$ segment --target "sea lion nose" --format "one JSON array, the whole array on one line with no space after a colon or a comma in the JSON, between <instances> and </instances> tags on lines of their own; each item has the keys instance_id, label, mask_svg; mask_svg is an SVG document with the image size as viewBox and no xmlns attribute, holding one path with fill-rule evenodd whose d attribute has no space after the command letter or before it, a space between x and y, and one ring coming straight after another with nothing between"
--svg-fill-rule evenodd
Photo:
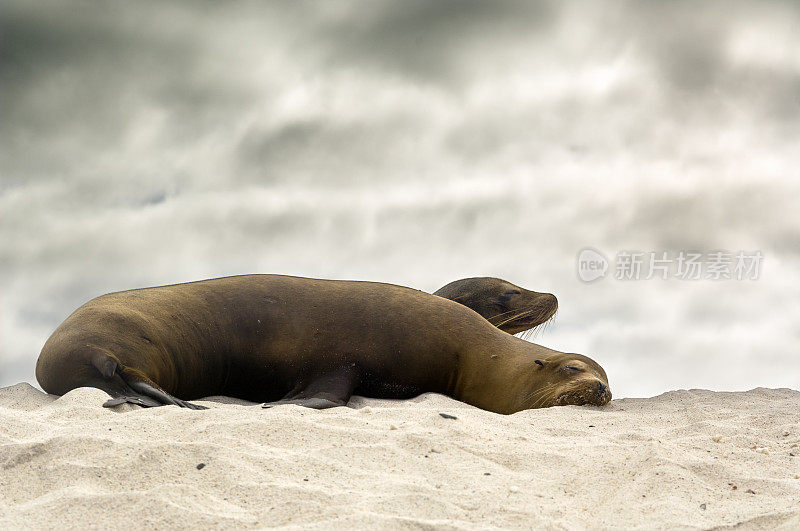
<instances>
[{"instance_id":1,"label":"sea lion nose","mask_svg":"<svg viewBox=\"0 0 800 531\"><path fill-rule=\"evenodd\" d=\"M597 391L598 396L610 395L609 387L601 381L597 381Z\"/></svg>"},{"instance_id":2,"label":"sea lion nose","mask_svg":"<svg viewBox=\"0 0 800 531\"><path fill-rule=\"evenodd\" d=\"M543 295L542 293L542 299L545 303L545 304L549 306L553 306L557 307L558 305L558 301L556 296L552 294L548 293L544 293Z\"/></svg>"}]
</instances>

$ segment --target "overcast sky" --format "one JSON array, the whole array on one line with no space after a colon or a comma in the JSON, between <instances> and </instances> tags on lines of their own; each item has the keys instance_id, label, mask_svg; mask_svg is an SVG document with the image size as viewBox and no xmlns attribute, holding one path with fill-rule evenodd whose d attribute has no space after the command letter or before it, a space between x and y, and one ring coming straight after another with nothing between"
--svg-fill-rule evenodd
<instances>
[{"instance_id":1,"label":"overcast sky","mask_svg":"<svg viewBox=\"0 0 800 531\"><path fill-rule=\"evenodd\" d=\"M800 9L795 2L474 2L470 1L254 2L58 2L2 2L0 18L0 386L35 380L32 368L51 331L79 305L105 292L234 274L261 272L394 282L430 291L464 276L499 276L530 289L554 292L561 302L557 319L534 340L548 347L591 355L606 368L615 396L649 396L680 387L739 390L760 386L800 388ZM601 280L585 285L576 275L576 255L589 246L612 258L620 251L762 251L761 278L749 281Z\"/></svg>"}]
</instances>

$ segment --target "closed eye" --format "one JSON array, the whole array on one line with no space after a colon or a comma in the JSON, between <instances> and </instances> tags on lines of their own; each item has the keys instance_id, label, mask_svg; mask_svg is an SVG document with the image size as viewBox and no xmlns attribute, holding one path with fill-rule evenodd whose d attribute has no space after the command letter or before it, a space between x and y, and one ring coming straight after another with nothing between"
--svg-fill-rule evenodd
<instances>
[{"instance_id":1,"label":"closed eye","mask_svg":"<svg viewBox=\"0 0 800 531\"><path fill-rule=\"evenodd\" d=\"M505 293L506 296L517 295L522 293L518 290L510 290Z\"/></svg>"},{"instance_id":2,"label":"closed eye","mask_svg":"<svg viewBox=\"0 0 800 531\"><path fill-rule=\"evenodd\" d=\"M563 368L566 370L574 371L578 372L582 372L583 370L581 368L569 365L568 365Z\"/></svg>"}]
</instances>

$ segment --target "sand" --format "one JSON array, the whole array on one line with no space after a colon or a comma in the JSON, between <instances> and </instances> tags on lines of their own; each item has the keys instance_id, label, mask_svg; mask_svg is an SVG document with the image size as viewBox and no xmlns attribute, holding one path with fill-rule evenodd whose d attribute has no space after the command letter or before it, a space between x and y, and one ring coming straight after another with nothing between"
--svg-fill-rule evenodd
<instances>
[{"instance_id":1,"label":"sand","mask_svg":"<svg viewBox=\"0 0 800 531\"><path fill-rule=\"evenodd\" d=\"M354 398L348 408L319 411L290 406L264 410L250 403L220 397L197 401L211 408L201 412L169 407L142 409L127 404L109 410L99 406L108 397L98 389L80 388L60 398L43 394L26 383L0 389L0 528L245 528L275 526L319 528L546 528L683 527L800 528L800 391L759 389L746 392L674 391L653 398L614 400L604 408L572 406L526 411L508 417L486 412L439 395L426 394L408 402Z\"/></svg>"}]
</instances>

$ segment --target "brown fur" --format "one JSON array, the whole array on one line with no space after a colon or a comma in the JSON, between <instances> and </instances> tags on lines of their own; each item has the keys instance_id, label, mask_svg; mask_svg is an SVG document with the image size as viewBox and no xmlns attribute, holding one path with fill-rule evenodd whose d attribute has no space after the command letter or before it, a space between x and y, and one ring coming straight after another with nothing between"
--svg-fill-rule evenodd
<instances>
[{"instance_id":1,"label":"brown fur","mask_svg":"<svg viewBox=\"0 0 800 531\"><path fill-rule=\"evenodd\" d=\"M606 374L598 364L584 356L554 351L503 333L473 311L452 301L408 288L383 283L321 280L275 275L248 275L120 292L97 297L79 308L60 325L44 345L35 372L44 391L59 395L81 386L94 386L121 400L150 406L165 403L192 406L182 401L214 395L226 395L253 401L278 401L320 407L345 404L352 393L370 397L409 398L424 392L442 393L491 412L510 413L529 408L565 404L605 404L610 398Z\"/></svg>"},{"instance_id":2,"label":"brown fur","mask_svg":"<svg viewBox=\"0 0 800 531\"><path fill-rule=\"evenodd\" d=\"M532 329L546 322L553 317L558 308L557 298L552 294L527 290L502 279L490 277L475 277L454 281L434 292L435 295L449 299L471 308L500 329L513 335Z\"/></svg>"}]
</instances>

